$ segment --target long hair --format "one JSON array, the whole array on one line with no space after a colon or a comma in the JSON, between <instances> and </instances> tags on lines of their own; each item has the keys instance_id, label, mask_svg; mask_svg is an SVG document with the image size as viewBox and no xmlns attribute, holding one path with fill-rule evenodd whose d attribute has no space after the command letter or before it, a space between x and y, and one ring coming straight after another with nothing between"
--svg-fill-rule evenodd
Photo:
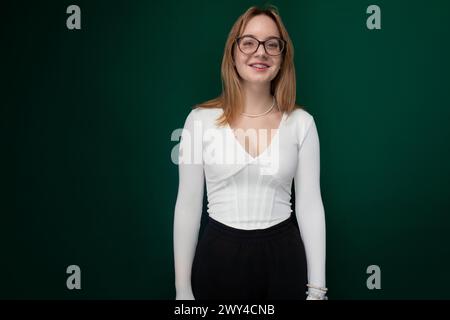
<instances>
[{"instance_id":1,"label":"long hair","mask_svg":"<svg viewBox=\"0 0 450 320\"><path fill-rule=\"evenodd\" d=\"M240 16L234 24L228 36L221 65L222 91L221 95L215 98L196 105L192 108L204 107L202 108L223 108L223 114L216 121L216 125L224 125L233 121L238 114L243 110L244 99L241 84L239 79L239 75L234 65L233 53L235 44L235 39L242 33L250 19L257 15L264 14L273 19L277 26L280 33L281 38L286 41L286 46L282 54L283 56L281 66L276 77L271 82L270 90L272 95L274 95L276 104L282 112L285 111L288 115L295 109L300 106L296 105L296 84L295 69L293 61L294 51L292 42L275 6L269 5L262 8L255 6L250 7L245 13Z\"/></svg>"}]
</instances>

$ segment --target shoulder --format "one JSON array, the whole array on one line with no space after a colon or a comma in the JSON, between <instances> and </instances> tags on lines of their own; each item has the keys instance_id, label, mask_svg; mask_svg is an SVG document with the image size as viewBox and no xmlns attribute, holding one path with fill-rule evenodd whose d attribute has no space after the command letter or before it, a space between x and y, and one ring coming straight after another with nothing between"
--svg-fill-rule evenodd
<instances>
[{"instance_id":1,"label":"shoulder","mask_svg":"<svg viewBox=\"0 0 450 320\"><path fill-rule=\"evenodd\" d=\"M191 109L188 115L187 114L186 122L191 122L196 121L200 122L203 127L204 125L204 128L214 127L215 126L215 122L223 113L223 109L221 108L216 107L212 108L208 107L209 108L199 107L194 107L196 108L191 108Z\"/></svg>"},{"instance_id":2,"label":"shoulder","mask_svg":"<svg viewBox=\"0 0 450 320\"><path fill-rule=\"evenodd\" d=\"M287 122L291 132L296 138L298 144L301 144L310 128L314 125L314 119L313 115L309 112L302 108L296 107L288 116L286 122Z\"/></svg>"},{"instance_id":3,"label":"shoulder","mask_svg":"<svg viewBox=\"0 0 450 320\"><path fill-rule=\"evenodd\" d=\"M290 126L295 128L296 132L297 131L303 132L307 130L314 121L314 119L313 115L309 112L302 108L298 107L291 111L286 120Z\"/></svg>"},{"instance_id":4,"label":"shoulder","mask_svg":"<svg viewBox=\"0 0 450 320\"><path fill-rule=\"evenodd\" d=\"M298 124L299 123L310 123L313 119L313 115L304 109L298 107L291 111L291 112L288 117L292 119L290 120Z\"/></svg>"},{"instance_id":5,"label":"shoulder","mask_svg":"<svg viewBox=\"0 0 450 320\"><path fill-rule=\"evenodd\" d=\"M223 111L222 108L214 108L194 107L196 108L192 108L187 116L189 118L194 118L198 120L206 121L221 115Z\"/></svg>"}]
</instances>

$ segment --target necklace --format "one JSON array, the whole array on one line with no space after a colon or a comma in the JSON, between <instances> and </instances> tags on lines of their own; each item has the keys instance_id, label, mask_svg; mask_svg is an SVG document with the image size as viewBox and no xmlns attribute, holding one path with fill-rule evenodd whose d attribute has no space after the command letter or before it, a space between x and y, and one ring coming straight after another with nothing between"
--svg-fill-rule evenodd
<instances>
[{"instance_id":1,"label":"necklace","mask_svg":"<svg viewBox=\"0 0 450 320\"><path fill-rule=\"evenodd\" d=\"M255 114L241 113L242 115L250 117L259 117L264 115L270 112L273 108L275 104L275 99L273 95L273 101L271 107L266 111L260 114Z\"/></svg>"}]
</instances>

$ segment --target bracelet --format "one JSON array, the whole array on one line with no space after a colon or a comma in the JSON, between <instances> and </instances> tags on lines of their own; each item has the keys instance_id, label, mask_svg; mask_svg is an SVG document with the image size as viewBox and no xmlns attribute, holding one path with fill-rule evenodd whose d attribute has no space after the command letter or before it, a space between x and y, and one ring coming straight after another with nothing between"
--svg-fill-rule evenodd
<instances>
[{"instance_id":1,"label":"bracelet","mask_svg":"<svg viewBox=\"0 0 450 320\"><path fill-rule=\"evenodd\" d=\"M328 290L328 288L322 287L320 287L314 286L308 283L307 286L307 287L316 289L326 293Z\"/></svg>"},{"instance_id":2,"label":"bracelet","mask_svg":"<svg viewBox=\"0 0 450 320\"><path fill-rule=\"evenodd\" d=\"M322 295L312 292L306 291L306 293L307 295L317 299L320 300L328 300L328 297L325 295L322 296Z\"/></svg>"}]
</instances>

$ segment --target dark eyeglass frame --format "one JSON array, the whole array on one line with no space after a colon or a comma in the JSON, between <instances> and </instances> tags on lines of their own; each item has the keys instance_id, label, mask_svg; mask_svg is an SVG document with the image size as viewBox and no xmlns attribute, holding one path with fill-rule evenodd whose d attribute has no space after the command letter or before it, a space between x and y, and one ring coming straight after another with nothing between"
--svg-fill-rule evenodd
<instances>
[{"instance_id":1,"label":"dark eyeglass frame","mask_svg":"<svg viewBox=\"0 0 450 320\"><path fill-rule=\"evenodd\" d=\"M254 37L250 35L244 35L246 36L241 36L236 38L235 41L237 46L242 53L247 54L252 54L256 52L260 48L258 47L262 44L266 53L271 56L278 56L282 54L285 50L286 46L286 42L285 40L278 37L271 37L269 38L264 41L260 41ZM242 51L239 44L241 39L243 39L244 38L251 38L257 41L259 43L258 44L254 52L250 53L246 53ZM279 54L275 54L275 55L268 53L268 51L265 45L266 42L271 40L275 39L280 41L283 43L283 47Z\"/></svg>"}]
</instances>

